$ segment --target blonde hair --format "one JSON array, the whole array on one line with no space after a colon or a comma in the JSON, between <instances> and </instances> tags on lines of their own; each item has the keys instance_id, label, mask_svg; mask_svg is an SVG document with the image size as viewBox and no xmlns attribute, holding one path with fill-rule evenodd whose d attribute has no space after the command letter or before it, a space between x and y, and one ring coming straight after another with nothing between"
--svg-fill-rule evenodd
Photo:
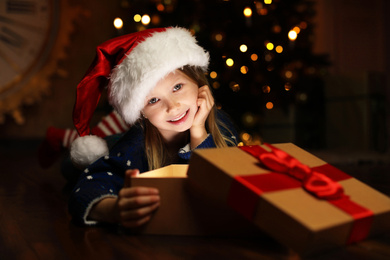
<instances>
[{"instance_id":1,"label":"blonde hair","mask_svg":"<svg viewBox=\"0 0 390 260\"><path fill-rule=\"evenodd\" d=\"M156 169L165 166L169 161L169 155L168 153L162 137L157 128L150 123L147 119L144 119L145 144L146 154L148 161L149 170ZM220 128L221 127L225 129L231 133L227 126L217 118L217 109L215 105L214 105L209 114L206 120L206 128L207 132L211 134L215 143L217 147L226 147L228 143L232 145L237 145L234 141L228 138L221 133ZM179 70L182 72L196 83L200 87L205 85L209 85L206 77L204 71L200 67L190 66L185 66Z\"/></svg>"}]
</instances>

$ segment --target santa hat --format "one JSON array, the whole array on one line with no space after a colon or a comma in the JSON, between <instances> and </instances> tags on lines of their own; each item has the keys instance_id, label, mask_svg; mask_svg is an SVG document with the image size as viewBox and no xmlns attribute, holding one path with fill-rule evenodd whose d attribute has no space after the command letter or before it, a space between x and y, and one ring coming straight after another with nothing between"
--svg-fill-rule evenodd
<instances>
[{"instance_id":1,"label":"santa hat","mask_svg":"<svg viewBox=\"0 0 390 260\"><path fill-rule=\"evenodd\" d=\"M144 101L149 92L154 88L158 81L171 72L186 65L197 66L207 70L209 55L203 48L198 45L196 40L188 30L176 27L150 29L118 37L105 42L97 47L97 55L84 77L77 87L76 101L73 113L73 122L80 137L73 142L70 152L72 161L80 167L85 167L100 157L108 154L108 149L104 140L95 136L90 136L90 129L89 125L94 111L99 101L103 89L108 85L108 94L109 102L128 124L133 124L140 116L140 112L144 106Z\"/></svg>"}]
</instances>

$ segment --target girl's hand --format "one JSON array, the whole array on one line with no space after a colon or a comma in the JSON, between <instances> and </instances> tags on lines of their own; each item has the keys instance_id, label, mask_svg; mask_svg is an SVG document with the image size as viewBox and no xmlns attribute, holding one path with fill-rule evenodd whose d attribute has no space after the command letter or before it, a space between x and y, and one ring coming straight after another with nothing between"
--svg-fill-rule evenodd
<instances>
[{"instance_id":1,"label":"girl's hand","mask_svg":"<svg viewBox=\"0 0 390 260\"><path fill-rule=\"evenodd\" d=\"M198 146L207 136L207 132L205 127L205 123L208 116L211 110L214 105L214 99L208 86L204 85L205 86L200 87L198 91L198 101L197 99L198 110L196 114L191 128L190 129L191 142L190 144L192 149Z\"/></svg>"},{"instance_id":2,"label":"girl's hand","mask_svg":"<svg viewBox=\"0 0 390 260\"><path fill-rule=\"evenodd\" d=\"M137 227L142 225L149 221L153 212L159 207L160 203L160 199L158 190L154 188L146 187L131 187L131 176L135 176L139 174L139 172L136 168L136 170L127 170L125 174L125 182L124 187L120 190L117 202L118 222L123 226L128 228Z\"/></svg>"},{"instance_id":3,"label":"girl's hand","mask_svg":"<svg viewBox=\"0 0 390 260\"><path fill-rule=\"evenodd\" d=\"M89 218L99 221L115 223L118 223L125 227L130 228L137 227L142 225L149 221L154 210L156 210L159 206L160 199L158 189L147 187L131 187L131 176L135 176L139 174L139 170L127 170L125 174L125 182L124 186L120 191L117 198L107 198L103 199L94 206L89 214Z\"/></svg>"}]
</instances>

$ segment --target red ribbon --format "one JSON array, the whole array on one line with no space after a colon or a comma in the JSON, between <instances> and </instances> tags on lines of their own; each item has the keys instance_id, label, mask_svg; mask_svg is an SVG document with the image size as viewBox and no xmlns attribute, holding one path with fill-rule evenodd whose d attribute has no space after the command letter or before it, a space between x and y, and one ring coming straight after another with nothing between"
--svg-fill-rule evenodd
<instances>
[{"instance_id":1,"label":"red ribbon","mask_svg":"<svg viewBox=\"0 0 390 260\"><path fill-rule=\"evenodd\" d=\"M354 220L347 244L359 241L368 236L373 218L373 212L350 200L349 196L345 195L342 186L337 182L351 177L329 164L311 168L285 152L271 145L266 144L271 150L270 152L259 146L243 146L239 148L255 157L265 166L275 172L246 176L236 176L234 181L231 186L228 201L229 205L235 209L247 218L252 220L256 212L257 203L260 195L265 192L296 188L302 187L316 198L325 200L352 216Z\"/></svg>"},{"instance_id":2,"label":"red ribbon","mask_svg":"<svg viewBox=\"0 0 390 260\"><path fill-rule=\"evenodd\" d=\"M259 146L242 146L241 149L249 153L260 160L267 168L276 172L288 174L302 182L303 188L320 199L339 199L343 194L343 188L339 183L334 181L323 174L317 172L306 165L303 164L298 160L283 151L276 148L268 144L264 144L270 148L271 148L271 152L264 152L265 150Z\"/></svg>"}]
</instances>

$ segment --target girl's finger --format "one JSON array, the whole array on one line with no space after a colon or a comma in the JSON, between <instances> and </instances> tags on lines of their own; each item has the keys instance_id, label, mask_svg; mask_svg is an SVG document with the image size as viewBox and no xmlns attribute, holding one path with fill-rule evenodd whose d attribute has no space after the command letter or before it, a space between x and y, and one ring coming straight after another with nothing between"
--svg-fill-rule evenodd
<instances>
[{"instance_id":1,"label":"girl's finger","mask_svg":"<svg viewBox=\"0 0 390 260\"><path fill-rule=\"evenodd\" d=\"M151 219L151 215L149 215L142 218L134 220L127 220L121 221L122 226L126 228L133 228L141 226L146 223Z\"/></svg>"},{"instance_id":2,"label":"girl's finger","mask_svg":"<svg viewBox=\"0 0 390 260\"><path fill-rule=\"evenodd\" d=\"M130 170L126 170L125 174L124 187L131 187L131 177L137 177L135 176L139 175L139 170L137 169L128 169Z\"/></svg>"},{"instance_id":3,"label":"girl's finger","mask_svg":"<svg viewBox=\"0 0 390 260\"><path fill-rule=\"evenodd\" d=\"M123 220L132 220L144 217L145 216L150 214L160 206L160 202L157 202L155 203L145 207L142 207L131 210L126 211L122 211L120 214L120 218Z\"/></svg>"}]
</instances>

